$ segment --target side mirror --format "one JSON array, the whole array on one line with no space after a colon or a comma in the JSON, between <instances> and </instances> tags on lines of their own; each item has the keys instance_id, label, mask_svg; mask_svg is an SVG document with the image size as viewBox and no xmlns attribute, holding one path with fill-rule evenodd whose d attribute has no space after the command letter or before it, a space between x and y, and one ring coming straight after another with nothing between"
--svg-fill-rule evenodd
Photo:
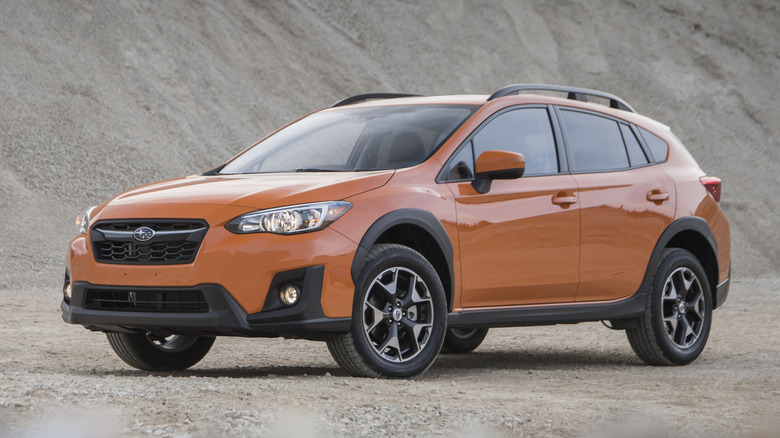
<instances>
[{"instance_id":1,"label":"side mirror","mask_svg":"<svg viewBox=\"0 0 780 438\"><path fill-rule=\"evenodd\" d=\"M492 180L497 179L515 179L519 178L524 174L525 166L525 161L524 157L521 153L517 153L505 151L489 150L482 153L476 160L475 171L476 176L472 183L476 191L480 193L487 193L490 189Z\"/></svg>"}]
</instances>

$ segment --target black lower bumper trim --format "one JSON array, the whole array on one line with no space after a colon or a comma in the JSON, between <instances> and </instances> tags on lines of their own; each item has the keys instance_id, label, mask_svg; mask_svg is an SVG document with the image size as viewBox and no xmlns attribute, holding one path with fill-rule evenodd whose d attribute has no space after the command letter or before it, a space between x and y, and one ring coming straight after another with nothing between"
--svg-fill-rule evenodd
<instances>
[{"instance_id":1,"label":"black lower bumper trim","mask_svg":"<svg viewBox=\"0 0 780 438\"><path fill-rule=\"evenodd\" d=\"M508 327L565 324L591 321L635 319L642 316L645 309L646 294L637 293L633 296L620 301L608 303L595 303L540 306L530 306L502 309L487 309L467 310L457 313L451 313L448 317L448 327Z\"/></svg>"},{"instance_id":2,"label":"black lower bumper trim","mask_svg":"<svg viewBox=\"0 0 780 438\"><path fill-rule=\"evenodd\" d=\"M717 308L724 304L727 299L730 287L731 270L729 267L729 273L727 279L720 284L716 288L715 301L713 304L713 308Z\"/></svg>"},{"instance_id":3,"label":"black lower bumper trim","mask_svg":"<svg viewBox=\"0 0 780 438\"><path fill-rule=\"evenodd\" d=\"M184 290L201 291L208 304L208 312L152 312L90 309L86 300L87 291L91 289L126 291L130 290L147 292L164 291L168 288L93 285L85 282L73 283L71 303L61 302L62 317L65 322L82 325L91 330L104 331L136 332L143 331L164 333L212 336L281 337L313 339L323 339L327 333L349 331L351 318L328 318L324 316L320 303L321 293L322 267L313 267L306 273L308 278L302 294L303 298L298 304L284 309L271 310L249 315L242 308L222 286L214 284L205 284L190 288L174 288L178 291Z\"/></svg>"}]
</instances>

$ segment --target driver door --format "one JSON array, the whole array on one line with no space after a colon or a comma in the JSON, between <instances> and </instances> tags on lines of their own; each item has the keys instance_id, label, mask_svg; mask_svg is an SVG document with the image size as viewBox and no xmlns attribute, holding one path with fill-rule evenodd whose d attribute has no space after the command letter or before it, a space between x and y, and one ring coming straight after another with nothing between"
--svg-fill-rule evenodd
<instances>
[{"instance_id":1,"label":"driver door","mask_svg":"<svg viewBox=\"0 0 780 438\"><path fill-rule=\"evenodd\" d=\"M454 195L458 220L459 245L461 249L461 308L509 306L573 302L579 282L580 216L576 182L571 175L560 173L563 162L559 157L548 107L519 107L502 111L493 116L454 155L449 164L449 185ZM503 150L522 153L527 161L524 177L512 180L494 180L489 192L480 195L472 185L474 158L486 150Z\"/></svg>"}]
</instances>

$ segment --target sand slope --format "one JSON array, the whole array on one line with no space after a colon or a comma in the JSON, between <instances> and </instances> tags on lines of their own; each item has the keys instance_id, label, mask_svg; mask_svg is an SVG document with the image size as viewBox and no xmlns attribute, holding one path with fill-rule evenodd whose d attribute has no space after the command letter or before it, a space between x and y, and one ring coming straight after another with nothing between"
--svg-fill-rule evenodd
<instances>
[{"instance_id":1,"label":"sand slope","mask_svg":"<svg viewBox=\"0 0 780 438\"><path fill-rule=\"evenodd\" d=\"M50 2L0 0L0 221L7 229L0 233L0 287L59 285L67 242L75 232L72 219L84 208L133 186L153 180L189 174L213 167L281 124L352 94L374 91L400 91L430 94L473 92L489 93L504 85L519 82L561 83L606 90L624 97L640 112L670 125L710 174L724 178L724 206L732 223L735 275L772 274L780 261L778 147L780 124L780 46L777 25L780 21L780 6L776 1L662 2L621 1L567 2L384 2L295 0L287 2L175 2L90 1Z\"/></svg>"}]
</instances>

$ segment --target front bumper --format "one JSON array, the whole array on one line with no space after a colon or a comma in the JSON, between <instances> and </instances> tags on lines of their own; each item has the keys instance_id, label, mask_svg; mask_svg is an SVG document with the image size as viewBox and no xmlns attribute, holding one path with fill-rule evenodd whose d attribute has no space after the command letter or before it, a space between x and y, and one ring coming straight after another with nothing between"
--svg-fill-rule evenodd
<instances>
[{"instance_id":1,"label":"front bumper","mask_svg":"<svg viewBox=\"0 0 780 438\"><path fill-rule=\"evenodd\" d=\"M63 321L73 324L80 324L93 331L148 332L163 334L179 334L213 336L281 337L315 339L324 339L327 333L350 331L350 318L326 318L320 304L324 269L321 265L278 274L271 285L280 285L288 280L299 283L302 289L301 300L293 306L284 307L279 304L275 294L268 293L264 310L257 313L247 314L224 287L216 284L204 284L188 288L117 286L92 285L86 282L75 282L72 286L72 295L69 301L63 300L61 304ZM208 304L208 310L197 312L181 312L96 309L87 298L89 290L97 290L114 291L128 296L127 300L135 300L122 292L139 292L200 291Z\"/></svg>"},{"instance_id":2,"label":"front bumper","mask_svg":"<svg viewBox=\"0 0 780 438\"><path fill-rule=\"evenodd\" d=\"M275 276L281 273L312 266L323 266L325 270L320 294L322 310L327 317L334 318L351 317L354 289L350 271L357 245L339 233L328 228L315 232L288 236L263 233L240 235L231 233L222 226L211 225L193 262L184 264L122 264L96 262L89 236L80 234L71 243L66 265L74 282L87 282L94 285L106 285L130 287L174 287L181 288L215 284L224 287L247 314L256 314L266 310L267 293Z\"/></svg>"}]
</instances>

